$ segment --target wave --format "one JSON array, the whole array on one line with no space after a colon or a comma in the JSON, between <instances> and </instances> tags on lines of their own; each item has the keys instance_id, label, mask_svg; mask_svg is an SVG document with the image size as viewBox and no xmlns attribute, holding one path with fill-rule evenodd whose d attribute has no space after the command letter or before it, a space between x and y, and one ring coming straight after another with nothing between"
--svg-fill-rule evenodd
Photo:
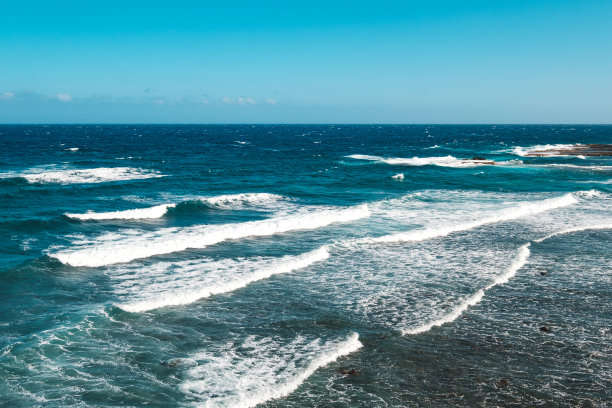
<instances>
[{"instance_id":1,"label":"wave","mask_svg":"<svg viewBox=\"0 0 612 408\"><path fill-rule=\"evenodd\" d=\"M180 228L166 228L151 232L145 232L138 230L130 230L117 233L103 235L89 242L85 242L79 246L47 253L66 265L95 267L131 261L135 259L181 251L191 248L201 248L228 240L250 237L267 236L290 231L316 229L335 223L349 222L370 216L370 212L366 204L342 209L312 211L262 220L234 224L212 225L203 225Z\"/></svg>"},{"instance_id":2,"label":"wave","mask_svg":"<svg viewBox=\"0 0 612 408\"><path fill-rule=\"evenodd\" d=\"M564 150L569 148L573 148L576 144L547 144L545 145L535 145L527 147L516 146L512 148L511 152L516 155L523 157L527 156L531 152L537 150L537 151L556 150L556 151L560 150ZM556 156L560 156L557 154L553 155ZM543 152L542 155L546 155ZM552 153L550 156L553 156Z\"/></svg>"},{"instance_id":3,"label":"wave","mask_svg":"<svg viewBox=\"0 0 612 408\"><path fill-rule=\"evenodd\" d=\"M445 226L432 228L428 228L392 234L383 236L376 238L363 238L360 242L382 243L397 242L419 241L446 236L452 233L473 229L484 225L506 221L537 214L554 209L564 207L578 203L578 201L572 192L560 197L524 204L503 210L492 216L482 219L452 226Z\"/></svg>"},{"instance_id":4,"label":"wave","mask_svg":"<svg viewBox=\"0 0 612 408\"><path fill-rule=\"evenodd\" d=\"M525 264L530 255L529 247L531 243L527 243L519 248L518 254L506 272L496 277L492 282L482 289L478 290L475 294L467 298L448 313L438 319L414 328L402 330L402 335L408 335L424 333L430 330L434 327L440 326L453 321L460 317L470 306L474 306L483 299L485 292L496 286L507 283Z\"/></svg>"},{"instance_id":5,"label":"wave","mask_svg":"<svg viewBox=\"0 0 612 408\"><path fill-rule=\"evenodd\" d=\"M110 168L72 169L33 172L30 170L19 173L6 173L0 174L0 178L20 178L24 179L29 183L52 184L74 184L97 183L143 179L164 177L164 175L154 170L150 170L126 167L114 167Z\"/></svg>"},{"instance_id":6,"label":"wave","mask_svg":"<svg viewBox=\"0 0 612 408\"><path fill-rule=\"evenodd\" d=\"M570 228L563 230L557 231L545 236L545 237L533 240L537 243L540 243L553 237L561 235L570 234L576 232L591 230L599 230L612 229L612 223L608 224L593 225L577 227Z\"/></svg>"},{"instance_id":7,"label":"wave","mask_svg":"<svg viewBox=\"0 0 612 408\"><path fill-rule=\"evenodd\" d=\"M400 181L403 181L404 179L405 178L403 173L399 173L391 177L392 179Z\"/></svg>"},{"instance_id":8,"label":"wave","mask_svg":"<svg viewBox=\"0 0 612 408\"><path fill-rule=\"evenodd\" d=\"M330 255L324 246L313 251L294 256L285 256L278 258L267 258L213 261L208 259L173 263L164 262L144 267L140 265L129 266L111 272L111 279L118 281L117 287L119 294L128 298L128 302L116 304L117 307L130 312L141 312L169 306L185 305L213 295L231 292L244 287L253 282L269 278L274 275L281 274L304 268L314 263L327 259Z\"/></svg>"},{"instance_id":9,"label":"wave","mask_svg":"<svg viewBox=\"0 0 612 408\"><path fill-rule=\"evenodd\" d=\"M82 214L69 213L63 214L68 217L83 220L101 220L124 219L144 219L159 218L168 213L171 209L175 209L180 212L186 209L197 208L235 209L254 204L264 205L274 203L286 198L278 195L263 193L241 193L239 194L233 194L194 199L177 203L163 204L151 207L145 208L106 212L90 212Z\"/></svg>"},{"instance_id":10,"label":"wave","mask_svg":"<svg viewBox=\"0 0 612 408\"><path fill-rule=\"evenodd\" d=\"M352 333L346 339L323 342L319 339L309 340L300 335L290 343L283 345L271 338L257 338L250 336L240 345L226 347L216 352L208 350L199 353L192 358L201 364L187 371L187 376L191 378L180 385L180 390L191 397L205 402L205 407L228 407L244 408L253 407L271 400L282 398L292 393L313 374L320 368L332 363L341 357L354 352L362 347L358 333Z\"/></svg>"},{"instance_id":11,"label":"wave","mask_svg":"<svg viewBox=\"0 0 612 408\"><path fill-rule=\"evenodd\" d=\"M459 159L453 156L431 157L396 158L388 158L377 156L354 154L346 157L358 160L364 160L385 163L391 165L419 166L434 165L444 167L460 168L482 166L486 165L488 166L492 165L492 161L488 160ZM510 161L496 162L493 164L500 166L523 164L521 161L511 160Z\"/></svg>"},{"instance_id":12,"label":"wave","mask_svg":"<svg viewBox=\"0 0 612 408\"><path fill-rule=\"evenodd\" d=\"M147 208L125 210L123 211L101 212L100 213L90 212L82 214L66 213L64 215L70 218L84 220L101 220L124 219L142 219L159 218L166 214L167 210L175 206L174 204L165 204Z\"/></svg>"}]
</instances>

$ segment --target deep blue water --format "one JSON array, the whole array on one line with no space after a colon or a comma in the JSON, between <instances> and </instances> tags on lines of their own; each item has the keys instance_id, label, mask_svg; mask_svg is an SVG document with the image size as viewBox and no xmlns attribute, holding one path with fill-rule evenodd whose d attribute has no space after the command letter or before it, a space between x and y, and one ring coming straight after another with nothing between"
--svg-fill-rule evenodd
<instances>
[{"instance_id":1,"label":"deep blue water","mask_svg":"<svg viewBox=\"0 0 612 408\"><path fill-rule=\"evenodd\" d=\"M612 157L524 157L524 152L537 145L612 142L612 126L249 126L55 126L0 126L0 405L8 407L121 406L291 407L518 406L607 406L612 399L612 316L609 308L612 291ZM495 165L480 165L461 160L478 156L496 161Z\"/></svg>"}]
</instances>

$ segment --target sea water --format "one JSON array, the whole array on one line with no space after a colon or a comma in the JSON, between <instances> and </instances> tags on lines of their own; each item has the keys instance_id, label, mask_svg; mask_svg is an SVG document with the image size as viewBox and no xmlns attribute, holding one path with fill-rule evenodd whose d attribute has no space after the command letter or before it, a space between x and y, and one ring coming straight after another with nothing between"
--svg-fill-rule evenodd
<instances>
[{"instance_id":1,"label":"sea water","mask_svg":"<svg viewBox=\"0 0 612 408\"><path fill-rule=\"evenodd\" d=\"M612 142L612 126L388 126L368 125L66 126L0 126L0 405L8 407L192 406L211 407L606 406L612 399L612 316L609 309L612 290L612 159L608 157L528 157L526 151L547 146ZM495 161L495 165L463 160L478 156Z\"/></svg>"}]
</instances>

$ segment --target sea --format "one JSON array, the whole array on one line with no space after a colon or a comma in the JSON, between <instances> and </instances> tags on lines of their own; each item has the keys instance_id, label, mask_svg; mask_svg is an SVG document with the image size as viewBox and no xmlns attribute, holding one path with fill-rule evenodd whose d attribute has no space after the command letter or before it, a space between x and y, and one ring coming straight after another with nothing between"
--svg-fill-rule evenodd
<instances>
[{"instance_id":1,"label":"sea","mask_svg":"<svg viewBox=\"0 0 612 408\"><path fill-rule=\"evenodd\" d=\"M612 143L612 126L545 125L1 125L0 134L0 407L610 407L612 398L612 157L527 156L531 149L561 148L579 143ZM476 156L495 161L495 165L469 160Z\"/></svg>"}]
</instances>

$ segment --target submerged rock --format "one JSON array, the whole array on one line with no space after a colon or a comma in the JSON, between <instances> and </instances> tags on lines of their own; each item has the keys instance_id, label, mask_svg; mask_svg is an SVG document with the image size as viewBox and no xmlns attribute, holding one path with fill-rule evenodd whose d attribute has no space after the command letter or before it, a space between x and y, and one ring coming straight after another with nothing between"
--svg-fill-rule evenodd
<instances>
[{"instance_id":1,"label":"submerged rock","mask_svg":"<svg viewBox=\"0 0 612 408\"><path fill-rule=\"evenodd\" d=\"M500 388L504 388L508 386L510 384L509 380L505 379L501 379L500 381L496 382L496 386Z\"/></svg>"},{"instance_id":2,"label":"submerged rock","mask_svg":"<svg viewBox=\"0 0 612 408\"><path fill-rule=\"evenodd\" d=\"M540 331L548 333L549 332L551 332L551 329L550 328L546 326L542 326L541 328L540 326Z\"/></svg>"},{"instance_id":3,"label":"submerged rock","mask_svg":"<svg viewBox=\"0 0 612 408\"><path fill-rule=\"evenodd\" d=\"M356 377L360 375L360 374L357 370L353 369L341 369L337 371L340 374L345 375L349 377Z\"/></svg>"}]
</instances>

